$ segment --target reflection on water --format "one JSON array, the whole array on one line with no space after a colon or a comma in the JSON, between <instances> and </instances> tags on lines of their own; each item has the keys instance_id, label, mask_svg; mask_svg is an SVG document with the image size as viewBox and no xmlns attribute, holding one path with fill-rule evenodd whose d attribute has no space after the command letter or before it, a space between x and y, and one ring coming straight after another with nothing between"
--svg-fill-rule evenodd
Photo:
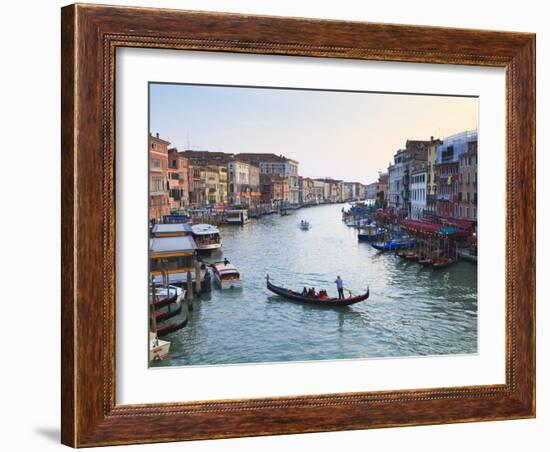
<instances>
[{"instance_id":1,"label":"reflection on water","mask_svg":"<svg viewBox=\"0 0 550 452\"><path fill-rule=\"evenodd\" d=\"M170 358L154 366L222 364L367 358L472 353L477 352L477 266L462 261L446 269L435 271L386 253L379 253L367 244L358 242L355 230L347 227L340 221L342 205L327 205L300 210L286 217L275 215L253 220L243 227L231 226L222 228L223 252L212 257L212 261L226 256L242 273L246 285L242 291L216 291L195 301L188 327L166 338L172 342ZM358 294L370 286L370 299L349 307L330 309L284 301L264 288L266 272L275 284L300 289L304 286L328 289L329 294L336 294L335 277L341 275L346 287ZM313 225L309 231L301 231L298 226L300 219L307 219Z\"/></svg>"}]
</instances>

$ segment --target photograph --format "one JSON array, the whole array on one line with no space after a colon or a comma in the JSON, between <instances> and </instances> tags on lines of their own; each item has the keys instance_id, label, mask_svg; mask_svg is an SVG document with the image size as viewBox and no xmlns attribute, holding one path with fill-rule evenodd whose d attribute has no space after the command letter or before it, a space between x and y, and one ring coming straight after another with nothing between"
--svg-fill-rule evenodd
<instances>
[{"instance_id":1,"label":"photograph","mask_svg":"<svg viewBox=\"0 0 550 452\"><path fill-rule=\"evenodd\" d=\"M479 97L472 96L168 83L149 82L148 185L148 219L136 227L148 227L148 367L223 365L467 355L478 353L478 123Z\"/></svg>"}]
</instances>

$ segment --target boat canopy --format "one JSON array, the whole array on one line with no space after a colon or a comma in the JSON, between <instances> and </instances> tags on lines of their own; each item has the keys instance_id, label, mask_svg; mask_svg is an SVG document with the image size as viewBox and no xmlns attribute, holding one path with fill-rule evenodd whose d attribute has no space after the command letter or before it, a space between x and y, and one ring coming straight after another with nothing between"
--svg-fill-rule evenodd
<instances>
[{"instance_id":1,"label":"boat canopy","mask_svg":"<svg viewBox=\"0 0 550 452\"><path fill-rule=\"evenodd\" d=\"M191 234L192 230L191 226L186 223L173 223L171 224L155 224L152 229L152 233L154 236L171 235L184 235Z\"/></svg>"},{"instance_id":2,"label":"boat canopy","mask_svg":"<svg viewBox=\"0 0 550 452\"><path fill-rule=\"evenodd\" d=\"M197 225L192 225L191 227L193 234L198 235L202 235L219 234L219 229L216 227L212 225L208 224L195 224Z\"/></svg>"},{"instance_id":3,"label":"boat canopy","mask_svg":"<svg viewBox=\"0 0 550 452\"><path fill-rule=\"evenodd\" d=\"M413 220L402 220L400 224L403 229L414 232L433 234L437 233L441 228L442 230L442 225L423 221Z\"/></svg>"},{"instance_id":4,"label":"boat canopy","mask_svg":"<svg viewBox=\"0 0 550 452\"><path fill-rule=\"evenodd\" d=\"M447 226L443 228L442 228L437 231L438 234L443 235L454 235L457 231L455 227L451 226Z\"/></svg>"},{"instance_id":5,"label":"boat canopy","mask_svg":"<svg viewBox=\"0 0 550 452\"><path fill-rule=\"evenodd\" d=\"M157 253L165 253L163 254L171 253L175 254L186 253L191 253L195 251L197 247L194 240L191 236L175 236L173 237L154 237L150 239L149 246L150 253L154 254Z\"/></svg>"},{"instance_id":6,"label":"boat canopy","mask_svg":"<svg viewBox=\"0 0 550 452\"><path fill-rule=\"evenodd\" d=\"M222 263L217 263L213 264L217 272L221 275L239 273L235 266L229 263L230 264L226 264Z\"/></svg>"}]
</instances>

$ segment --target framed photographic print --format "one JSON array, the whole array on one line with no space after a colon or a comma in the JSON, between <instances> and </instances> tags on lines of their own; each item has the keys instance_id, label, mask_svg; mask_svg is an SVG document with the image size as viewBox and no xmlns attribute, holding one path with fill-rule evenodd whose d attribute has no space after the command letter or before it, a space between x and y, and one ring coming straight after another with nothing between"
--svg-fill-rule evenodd
<instances>
[{"instance_id":1,"label":"framed photographic print","mask_svg":"<svg viewBox=\"0 0 550 452\"><path fill-rule=\"evenodd\" d=\"M62 443L77 447L522 418L535 416L535 38L533 34L87 5L62 8Z\"/></svg>"}]
</instances>

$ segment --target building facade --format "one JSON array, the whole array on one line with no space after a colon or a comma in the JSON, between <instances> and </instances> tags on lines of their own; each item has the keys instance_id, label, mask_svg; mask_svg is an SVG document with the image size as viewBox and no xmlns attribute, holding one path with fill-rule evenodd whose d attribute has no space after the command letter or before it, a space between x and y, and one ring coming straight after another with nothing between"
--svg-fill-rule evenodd
<instances>
[{"instance_id":1,"label":"building facade","mask_svg":"<svg viewBox=\"0 0 550 452\"><path fill-rule=\"evenodd\" d=\"M149 152L149 219L153 222L161 222L163 217L170 214L171 209L169 192L168 173L168 150L169 142L160 138L158 132L155 136L149 134L148 146Z\"/></svg>"},{"instance_id":2,"label":"building facade","mask_svg":"<svg viewBox=\"0 0 550 452\"><path fill-rule=\"evenodd\" d=\"M477 175L478 141L468 141L468 150L464 153L460 155L458 168L459 178L459 218L472 221L477 221Z\"/></svg>"},{"instance_id":3,"label":"building facade","mask_svg":"<svg viewBox=\"0 0 550 452\"><path fill-rule=\"evenodd\" d=\"M287 178L289 190L288 198L285 202L292 204L299 204L300 192L298 174L298 168L299 162L285 157L281 155L256 153L242 153L236 155L236 158L258 167L262 174L274 175Z\"/></svg>"},{"instance_id":4,"label":"building facade","mask_svg":"<svg viewBox=\"0 0 550 452\"><path fill-rule=\"evenodd\" d=\"M469 147L469 142L477 142L477 131L464 131L451 136L444 139L442 143L438 147L438 154L436 164L437 191L436 198L436 214L440 217L446 217L459 218L460 214L459 191L459 163L461 155L467 152Z\"/></svg>"},{"instance_id":5,"label":"building facade","mask_svg":"<svg viewBox=\"0 0 550 452\"><path fill-rule=\"evenodd\" d=\"M404 193L403 182L403 164L404 150L398 150L394 156L393 164L390 164L388 168L388 206L397 209L401 209L403 206L403 197Z\"/></svg>"},{"instance_id":6,"label":"building facade","mask_svg":"<svg viewBox=\"0 0 550 452\"><path fill-rule=\"evenodd\" d=\"M189 162L187 158L175 148L173 148L168 150L168 179L171 210L180 210L189 206Z\"/></svg>"},{"instance_id":7,"label":"building facade","mask_svg":"<svg viewBox=\"0 0 550 452\"><path fill-rule=\"evenodd\" d=\"M411 175L410 200L410 218L416 220L421 220L424 216L424 211L426 208L427 190L427 176L428 174L427 167L414 170Z\"/></svg>"}]
</instances>

